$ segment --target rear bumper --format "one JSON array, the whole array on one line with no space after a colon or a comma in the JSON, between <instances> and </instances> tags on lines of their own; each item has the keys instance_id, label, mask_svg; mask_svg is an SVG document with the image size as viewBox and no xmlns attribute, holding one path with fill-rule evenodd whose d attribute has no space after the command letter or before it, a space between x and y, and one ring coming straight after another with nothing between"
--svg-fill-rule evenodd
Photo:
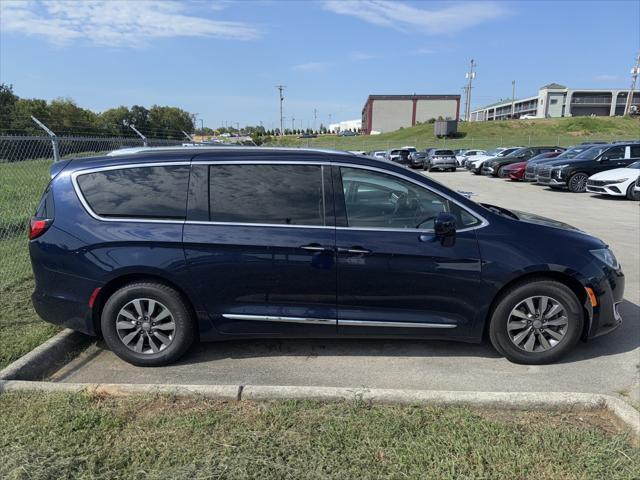
<instances>
[{"instance_id":1,"label":"rear bumper","mask_svg":"<svg viewBox=\"0 0 640 480\"><path fill-rule=\"evenodd\" d=\"M82 302L72 299L60 297L56 297L38 292L37 290L32 293L32 302L35 310L40 317L46 322L58 325L84 333L95 337L96 333L90 310L88 306L88 296L86 302Z\"/></svg>"}]
</instances>

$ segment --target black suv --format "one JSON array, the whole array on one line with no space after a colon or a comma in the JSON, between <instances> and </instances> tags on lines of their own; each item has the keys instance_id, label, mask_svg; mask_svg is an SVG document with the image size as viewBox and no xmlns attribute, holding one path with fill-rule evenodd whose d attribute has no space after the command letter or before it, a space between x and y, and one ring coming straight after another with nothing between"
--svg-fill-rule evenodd
<instances>
[{"instance_id":1,"label":"black suv","mask_svg":"<svg viewBox=\"0 0 640 480\"><path fill-rule=\"evenodd\" d=\"M481 173L484 175L499 177L502 167L512 164L521 162L525 162L534 157L543 153L560 152L564 150L564 148L552 146L540 146L538 147L525 147L517 150L503 157L494 158L483 163Z\"/></svg>"},{"instance_id":2,"label":"black suv","mask_svg":"<svg viewBox=\"0 0 640 480\"><path fill-rule=\"evenodd\" d=\"M537 183L555 188L567 188L573 193L585 192L588 177L600 172L617 168L623 168L640 159L640 143L629 143L627 144L615 144L595 146L581 153L570 160L561 159L541 166L538 172Z\"/></svg>"},{"instance_id":3,"label":"black suv","mask_svg":"<svg viewBox=\"0 0 640 480\"><path fill-rule=\"evenodd\" d=\"M596 145L597 144L590 144L580 143L582 144L566 149L556 157L550 158L530 159L527 163L525 172L524 181L531 182L536 182L538 170L543 164L545 164L560 160L566 160L571 159L586 150Z\"/></svg>"}]
</instances>

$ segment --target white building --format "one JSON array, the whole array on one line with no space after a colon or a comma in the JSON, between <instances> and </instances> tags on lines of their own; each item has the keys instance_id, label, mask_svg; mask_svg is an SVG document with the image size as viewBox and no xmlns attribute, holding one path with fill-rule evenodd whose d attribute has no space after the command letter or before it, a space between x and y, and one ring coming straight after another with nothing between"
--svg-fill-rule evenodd
<instances>
[{"instance_id":1,"label":"white building","mask_svg":"<svg viewBox=\"0 0 640 480\"><path fill-rule=\"evenodd\" d=\"M336 133L340 131L344 131L351 130L356 132L360 131L362 124L361 118L354 120L349 120L343 121L336 123L330 124L328 128L329 132Z\"/></svg>"},{"instance_id":2,"label":"white building","mask_svg":"<svg viewBox=\"0 0 640 480\"><path fill-rule=\"evenodd\" d=\"M476 109L471 112L471 121L480 121L503 120L511 118L519 118L524 115L533 116L537 118L550 118L580 116L616 116L623 115L629 89L572 89L555 83L551 83L540 88L538 95L519 99L502 101ZM632 104L636 106L640 105L640 92L635 91Z\"/></svg>"}]
</instances>

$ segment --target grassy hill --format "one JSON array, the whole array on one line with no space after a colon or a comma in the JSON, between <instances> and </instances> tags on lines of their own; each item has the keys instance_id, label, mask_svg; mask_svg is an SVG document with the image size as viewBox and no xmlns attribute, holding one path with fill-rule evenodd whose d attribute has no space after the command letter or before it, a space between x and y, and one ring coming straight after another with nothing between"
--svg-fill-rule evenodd
<instances>
[{"instance_id":1,"label":"grassy hill","mask_svg":"<svg viewBox=\"0 0 640 480\"><path fill-rule=\"evenodd\" d=\"M299 139L293 136L275 140L271 145L286 146L307 146L321 148L331 148L343 150L380 150L407 145L413 145L420 149L427 147L468 148L492 148L497 146L520 145L552 145L567 146L591 140L611 141L640 138L640 118L605 117L595 118L587 117L570 118L480 122L463 122L459 124L458 138L452 139L437 139L433 133L433 124L423 124L380 135L349 137L338 137L334 135L328 135L313 139Z\"/></svg>"}]
</instances>

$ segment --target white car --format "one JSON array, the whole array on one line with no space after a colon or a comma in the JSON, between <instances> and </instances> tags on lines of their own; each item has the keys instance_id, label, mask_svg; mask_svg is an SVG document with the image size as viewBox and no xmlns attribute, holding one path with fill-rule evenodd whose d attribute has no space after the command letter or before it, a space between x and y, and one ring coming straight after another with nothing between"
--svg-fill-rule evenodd
<instances>
[{"instance_id":1,"label":"white car","mask_svg":"<svg viewBox=\"0 0 640 480\"><path fill-rule=\"evenodd\" d=\"M624 168L619 168L605 171L595 174L588 178L587 182L586 191L592 193L615 196L619 197L624 196L631 200L640 200L640 190L637 189L636 182L640 176L640 161L637 161Z\"/></svg>"},{"instance_id":2,"label":"white car","mask_svg":"<svg viewBox=\"0 0 640 480\"><path fill-rule=\"evenodd\" d=\"M464 166L468 160L473 160L479 155L485 155L487 150L475 150L471 149L469 150L463 150L459 152L456 156L457 161L459 166Z\"/></svg>"},{"instance_id":3,"label":"white car","mask_svg":"<svg viewBox=\"0 0 640 480\"><path fill-rule=\"evenodd\" d=\"M530 114L520 115L519 119L524 120L531 119L535 119L540 118L535 115Z\"/></svg>"},{"instance_id":4,"label":"white car","mask_svg":"<svg viewBox=\"0 0 640 480\"><path fill-rule=\"evenodd\" d=\"M469 159L466 163L466 168L473 173L480 174L482 165L486 160L507 155L522 147L500 147L490 151L486 152L485 154L477 155L472 159Z\"/></svg>"}]
</instances>

